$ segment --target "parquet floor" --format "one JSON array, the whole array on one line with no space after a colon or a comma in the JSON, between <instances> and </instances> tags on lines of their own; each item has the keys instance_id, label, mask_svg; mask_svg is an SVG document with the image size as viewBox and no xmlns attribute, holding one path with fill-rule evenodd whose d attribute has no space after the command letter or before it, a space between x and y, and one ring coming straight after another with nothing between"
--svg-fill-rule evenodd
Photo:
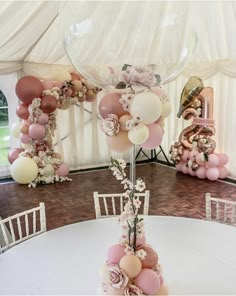
<instances>
[{"instance_id":1,"label":"parquet floor","mask_svg":"<svg viewBox=\"0 0 236 296\"><path fill-rule=\"evenodd\" d=\"M97 191L101 193L118 193L123 191L121 185L112 175L111 171L105 169L103 170L85 172L71 175L73 181L48 185L41 185L34 189L14 183L0 184L0 216L3 218L31 208L37 206L41 201L45 202L46 208L47 230L68 224L95 218L93 198L93 192ZM136 177L142 177L146 183L147 190L150 190L150 207L149 214L156 215L165 215L191 217L201 219L205 217L205 193L209 192L214 196L236 200L236 185L218 181L214 182L199 179L179 173L173 168L154 163L137 165Z\"/></svg>"}]
</instances>

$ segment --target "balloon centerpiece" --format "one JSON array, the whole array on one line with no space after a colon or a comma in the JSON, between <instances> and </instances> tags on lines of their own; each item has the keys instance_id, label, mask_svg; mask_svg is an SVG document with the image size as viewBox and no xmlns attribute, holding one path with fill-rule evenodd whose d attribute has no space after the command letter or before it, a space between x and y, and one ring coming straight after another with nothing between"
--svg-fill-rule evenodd
<instances>
[{"instance_id":1,"label":"balloon centerpiece","mask_svg":"<svg viewBox=\"0 0 236 296\"><path fill-rule=\"evenodd\" d=\"M37 184L47 184L56 182L71 181L67 176L69 173L69 168L68 164L64 162L61 154L54 151L53 139L56 126L56 113L57 108L63 110L67 109L72 105L85 101L91 102L95 100L97 93L100 89L93 85L80 75L74 73L68 74L70 79L62 82L45 80L41 81L37 78L33 76L24 76L16 83L16 93L21 102L17 108L16 112L18 116L22 121L13 125L13 135L20 138L22 148L11 149L8 155L8 159L11 164L11 174L14 180L21 184L29 184L28 187L36 187Z\"/></svg>"},{"instance_id":2,"label":"balloon centerpiece","mask_svg":"<svg viewBox=\"0 0 236 296\"><path fill-rule=\"evenodd\" d=\"M191 77L186 84L181 95L179 111L177 115L178 117L182 116L186 120L193 118L192 124L184 129L181 133L178 140L170 147L171 158L176 165L176 170L185 174L189 174L192 176L196 176L201 179L205 179L206 178L213 181L226 178L228 174L228 170L225 166L228 161L228 156L223 153L215 153L216 144L212 137L215 133L215 130L213 116L213 89L210 87L204 87L202 80L197 77Z\"/></svg>"},{"instance_id":3,"label":"balloon centerpiece","mask_svg":"<svg viewBox=\"0 0 236 296\"><path fill-rule=\"evenodd\" d=\"M101 282L98 293L104 295L167 295L168 291L161 273L161 268L158 260L158 256L155 251L146 241L144 226L144 219L139 217L138 212L141 206L141 202L139 198L135 196L135 192L143 192L145 189L145 184L141 178L131 182L126 176L125 170L126 164L124 160L120 159L117 160L112 158L110 168L117 180L121 181L124 186L126 202L124 206L124 210L119 217L119 222L122 228L122 232L120 242L110 247L107 254L107 260L102 271L101 278Z\"/></svg>"}]
</instances>

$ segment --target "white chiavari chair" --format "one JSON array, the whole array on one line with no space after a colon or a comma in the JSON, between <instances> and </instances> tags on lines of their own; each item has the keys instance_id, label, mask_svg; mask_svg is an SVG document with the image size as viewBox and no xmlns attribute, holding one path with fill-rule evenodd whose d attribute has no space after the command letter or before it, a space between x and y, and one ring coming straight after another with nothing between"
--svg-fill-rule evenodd
<instances>
[{"instance_id":1,"label":"white chiavari chair","mask_svg":"<svg viewBox=\"0 0 236 296\"><path fill-rule=\"evenodd\" d=\"M46 224L45 207L45 203L40 203L38 207L22 212L4 219L0 220L0 230L1 230L4 243L0 247L0 254L13 246L22 242L34 236L46 231ZM8 237L10 232L10 238Z\"/></svg>"},{"instance_id":2,"label":"white chiavari chair","mask_svg":"<svg viewBox=\"0 0 236 296\"><path fill-rule=\"evenodd\" d=\"M205 195L206 211L206 219L209 220L229 224L236 226L236 201L232 201L214 197L212 197L210 193L206 193Z\"/></svg>"},{"instance_id":3,"label":"white chiavari chair","mask_svg":"<svg viewBox=\"0 0 236 296\"><path fill-rule=\"evenodd\" d=\"M101 218L115 216L120 215L124 208L125 202L125 194L123 193L107 194L99 194L98 192L94 192L94 203L95 209L96 219ZM144 215L148 215L150 191L147 190L143 193L135 193L135 198L139 199L142 203L141 207L139 210L139 214Z\"/></svg>"}]
</instances>

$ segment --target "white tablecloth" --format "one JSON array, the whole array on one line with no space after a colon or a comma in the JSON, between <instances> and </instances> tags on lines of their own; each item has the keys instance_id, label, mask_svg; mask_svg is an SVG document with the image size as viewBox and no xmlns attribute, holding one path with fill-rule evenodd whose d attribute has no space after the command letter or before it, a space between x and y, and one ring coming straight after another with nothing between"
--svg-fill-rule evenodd
<instances>
[{"instance_id":1,"label":"white tablecloth","mask_svg":"<svg viewBox=\"0 0 236 296\"><path fill-rule=\"evenodd\" d=\"M117 222L117 218L106 218L104 219L88 221L74 224L50 231L24 242L0 255L0 294L14 294L35 295L50 294L58 295L62 294L95 295L99 280L99 269L105 261L108 248L112 245L117 243L120 235L120 227ZM227 294L236 295L236 228L217 223L200 220L172 217L148 216L145 220L147 242L153 246L158 253L163 272L170 294L199 295L206 295Z\"/></svg>"}]
</instances>

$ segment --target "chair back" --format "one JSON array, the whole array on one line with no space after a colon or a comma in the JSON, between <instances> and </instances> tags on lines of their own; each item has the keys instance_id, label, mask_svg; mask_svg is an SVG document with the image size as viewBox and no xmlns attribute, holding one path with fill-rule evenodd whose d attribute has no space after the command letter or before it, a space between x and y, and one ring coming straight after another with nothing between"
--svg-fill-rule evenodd
<instances>
[{"instance_id":1,"label":"chair back","mask_svg":"<svg viewBox=\"0 0 236 296\"><path fill-rule=\"evenodd\" d=\"M46 231L46 224L45 207L45 203L40 203L38 207L22 212L4 219L0 221L0 229L2 233L4 244L0 245L0 253L5 251L13 246L34 236ZM10 238L8 237L10 232Z\"/></svg>"},{"instance_id":2,"label":"chair back","mask_svg":"<svg viewBox=\"0 0 236 296\"><path fill-rule=\"evenodd\" d=\"M102 194L97 193L99 192L94 192L94 202L96 218L101 218L120 215L123 212L126 198L124 193ZM149 205L149 201L150 191L147 190L143 193L135 193L135 198L139 199L142 203L141 207L139 210L139 214L146 215L148 215Z\"/></svg>"},{"instance_id":3,"label":"chair back","mask_svg":"<svg viewBox=\"0 0 236 296\"><path fill-rule=\"evenodd\" d=\"M233 225L236 226L236 201L232 201L214 197L211 196L210 193L206 193L205 197L206 207L206 219L220 222Z\"/></svg>"}]
</instances>

